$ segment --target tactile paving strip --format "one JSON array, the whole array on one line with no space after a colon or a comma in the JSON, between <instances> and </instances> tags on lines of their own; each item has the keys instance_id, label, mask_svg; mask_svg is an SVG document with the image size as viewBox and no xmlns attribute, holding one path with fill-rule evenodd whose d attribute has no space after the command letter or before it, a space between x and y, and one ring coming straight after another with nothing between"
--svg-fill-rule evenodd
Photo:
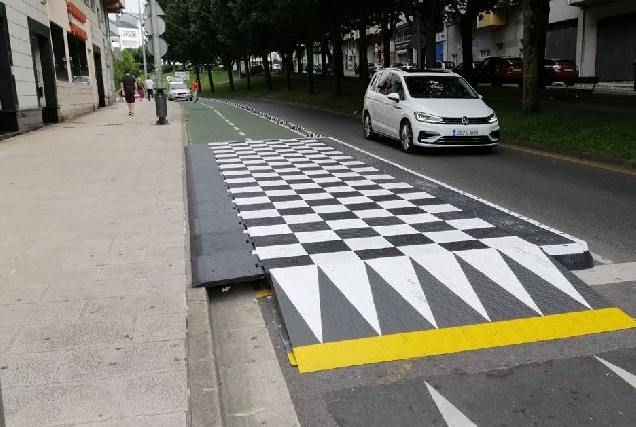
<instances>
[{"instance_id":1,"label":"tactile paving strip","mask_svg":"<svg viewBox=\"0 0 636 427\"><path fill-rule=\"evenodd\" d=\"M566 337L634 327L636 322L617 309L608 307L605 301L576 277L545 254L540 247L491 225L486 218L479 218L337 150L318 138L209 144L255 246L255 252L270 274L300 372Z\"/></svg>"}]
</instances>

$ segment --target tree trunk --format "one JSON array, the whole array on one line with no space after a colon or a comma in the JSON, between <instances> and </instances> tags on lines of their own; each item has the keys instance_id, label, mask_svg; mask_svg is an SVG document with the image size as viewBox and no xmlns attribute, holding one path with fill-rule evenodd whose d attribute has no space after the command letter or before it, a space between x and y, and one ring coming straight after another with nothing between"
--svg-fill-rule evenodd
<instances>
[{"instance_id":1,"label":"tree trunk","mask_svg":"<svg viewBox=\"0 0 636 427\"><path fill-rule=\"evenodd\" d=\"M245 70L246 70L247 86L247 91L251 91L251 76L250 69L249 56L247 53L244 58Z\"/></svg>"},{"instance_id":2,"label":"tree trunk","mask_svg":"<svg viewBox=\"0 0 636 427\"><path fill-rule=\"evenodd\" d=\"M208 77L210 85L211 92L213 93L215 92L215 88L212 75L212 70L210 64L207 64L206 67Z\"/></svg>"},{"instance_id":3,"label":"tree trunk","mask_svg":"<svg viewBox=\"0 0 636 427\"><path fill-rule=\"evenodd\" d=\"M195 72L196 78L200 85L201 80L200 77L200 69L197 63L194 68L195 68Z\"/></svg>"},{"instance_id":4,"label":"tree trunk","mask_svg":"<svg viewBox=\"0 0 636 427\"><path fill-rule=\"evenodd\" d=\"M437 8L437 0L429 0L429 1L425 15L424 24L425 39L426 45L425 44L426 52L425 56L426 58L426 68L436 68L436 34L437 14L435 13Z\"/></svg>"},{"instance_id":5,"label":"tree trunk","mask_svg":"<svg viewBox=\"0 0 636 427\"><path fill-rule=\"evenodd\" d=\"M295 51L291 47L283 57L283 63L285 75L287 91L291 91L292 89L291 75L294 69L293 60L293 52Z\"/></svg>"},{"instance_id":6,"label":"tree trunk","mask_svg":"<svg viewBox=\"0 0 636 427\"><path fill-rule=\"evenodd\" d=\"M383 58L383 65L386 69L391 66L390 45L391 39L393 35L393 29L390 28L390 23L382 23L381 27L382 29Z\"/></svg>"},{"instance_id":7,"label":"tree trunk","mask_svg":"<svg viewBox=\"0 0 636 427\"><path fill-rule=\"evenodd\" d=\"M301 44L298 44L296 48L296 55L298 62L298 74L302 74L303 72L303 55L304 49L303 49Z\"/></svg>"},{"instance_id":8,"label":"tree trunk","mask_svg":"<svg viewBox=\"0 0 636 427\"><path fill-rule=\"evenodd\" d=\"M463 69L462 71L464 78L474 85L476 84L473 67L472 41L473 43L472 31L472 27L474 19L474 15L468 11L465 14L461 15L459 24L460 28L462 43L462 55Z\"/></svg>"},{"instance_id":9,"label":"tree trunk","mask_svg":"<svg viewBox=\"0 0 636 427\"><path fill-rule=\"evenodd\" d=\"M314 64L314 53L313 55L314 42L308 39L305 44L306 49L307 61L307 90L310 94L314 93L314 84L313 80Z\"/></svg>"},{"instance_id":10,"label":"tree trunk","mask_svg":"<svg viewBox=\"0 0 636 427\"><path fill-rule=\"evenodd\" d=\"M367 41L366 28L367 26L366 21L363 17L359 23L359 27L358 29L360 34L359 39L359 43L358 47L359 53L360 58L358 67L359 71L359 76L362 81L366 83L369 78L368 60L367 51Z\"/></svg>"},{"instance_id":11,"label":"tree trunk","mask_svg":"<svg viewBox=\"0 0 636 427\"><path fill-rule=\"evenodd\" d=\"M273 91L273 87L270 70L269 62L267 52L267 50L263 48L261 51L263 69L265 74L265 78L267 91Z\"/></svg>"},{"instance_id":12,"label":"tree trunk","mask_svg":"<svg viewBox=\"0 0 636 427\"><path fill-rule=\"evenodd\" d=\"M326 75L328 70L327 65L327 56L328 48L327 43L325 40L321 41L321 73L322 75Z\"/></svg>"},{"instance_id":13,"label":"tree trunk","mask_svg":"<svg viewBox=\"0 0 636 427\"><path fill-rule=\"evenodd\" d=\"M545 55L545 42L547 30L547 26L549 14L549 0L522 0L522 6L524 23L523 42L523 82L522 109L523 113L536 113L540 111L540 93L542 81L543 68L542 66Z\"/></svg>"},{"instance_id":14,"label":"tree trunk","mask_svg":"<svg viewBox=\"0 0 636 427\"><path fill-rule=\"evenodd\" d=\"M339 29L332 32L333 58L333 69L335 88L335 95L341 95L342 93L343 61L342 38Z\"/></svg>"},{"instance_id":15,"label":"tree trunk","mask_svg":"<svg viewBox=\"0 0 636 427\"><path fill-rule=\"evenodd\" d=\"M229 60L228 60L226 65L229 83L231 93L232 92L234 92L235 88L234 89L233 73L233 69L232 71L233 65L233 61Z\"/></svg>"}]
</instances>

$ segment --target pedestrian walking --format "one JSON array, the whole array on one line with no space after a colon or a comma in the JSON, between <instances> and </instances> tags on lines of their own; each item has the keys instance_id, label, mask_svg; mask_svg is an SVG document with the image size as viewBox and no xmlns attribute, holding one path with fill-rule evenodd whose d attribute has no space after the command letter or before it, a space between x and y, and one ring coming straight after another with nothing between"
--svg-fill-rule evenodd
<instances>
[{"instance_id":1,"label":"pedestrian walking","mask_svg":"<svg viewBox=\"0 0 636 427\"><path fill-rule=\"evenodd\" d=\"M145 96L145 87L143 82L139 79L136 80L136 85L137 93L139 96L140 101L144 101L143 100Z\"/></svg>"},{"instance_id":2,"label":"pedestrian walking","mask_svg":"<svg viewBox=\"0 0 636 427\"><path fill-rule=\"evenodd\" d=\"M148 99L149 102L152 97L154 100L154 83L153 81L149 76L145 82L146 91Z\"/></svg>"},{"instance_id":3,"label":"pedestrian walking","mask_svg":"<svg viewBox=\"0 0 636 427\"><path fill-rule=\"evenodd\" d=\"M134 77L130 74L129 70L125 70L125 74L122 78L120 82L121 88L121 94L125 99L128 106L130 116L134 116L135 95L136 91L136 81Z\"/></svg>"},{"instance_id":4,"label":"pedestrian walking","mask_svg":"<svg viewBox=\"0 0 636 427\"><path fill-rule=\"evenodd\" d=\"M192 100L196 103L198 100L199 83L197 79L194 79L191 84Z\"/></svg>"}]
</instances>

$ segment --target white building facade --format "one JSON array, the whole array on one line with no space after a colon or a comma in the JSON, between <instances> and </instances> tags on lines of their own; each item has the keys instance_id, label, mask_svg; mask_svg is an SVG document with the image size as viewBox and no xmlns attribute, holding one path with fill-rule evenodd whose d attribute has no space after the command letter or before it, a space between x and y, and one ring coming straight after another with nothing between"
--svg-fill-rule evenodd
<instances>
[{"instance_id":1,"label":"white building facade","mask_svg":"<svg viewBox=\"0 0 636 427\"><path fill-rule=\"evenodd\" d=\"M115 22L111 20L110 23L111 30L118 35L117 46L122 50L130 48L136 49L142 45L141 31L137 26L128 22L120 20ZM114 37L111 40L112 47L115 48Z\"/></svg>"},{"instance_id":2,"label":"white building facade","mask_svg":"<svg viewBox=\"0 0 636 427\"><path fill-rule=\"evenodd\" d=\"M58 122L112 103L114 99L115 86L113 81L112 62L107 13L123 9L122 0L78 0L74 2L61 0L0 0L0 82L0 132L10 132L22 130L45 123Z\"/></svg>"}]
</instances>

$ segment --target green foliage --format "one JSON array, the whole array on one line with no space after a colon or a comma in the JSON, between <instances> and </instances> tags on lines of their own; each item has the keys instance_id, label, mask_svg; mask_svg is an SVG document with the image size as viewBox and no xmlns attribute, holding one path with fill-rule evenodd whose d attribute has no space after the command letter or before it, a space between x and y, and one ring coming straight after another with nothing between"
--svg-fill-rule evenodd
<instances>
[{"instance_id":1,"label":"green foliage","mask_svg":"<svg viewBox=\"0 0 636 427\"><path fill-rule=\"evenodd\" d=\"M122 60L117 60L113 61L114 80L117 85L125 73L126 69L130 71L131 75L138 77L141 75L140 65L134 59L133 54L130 49L126 49L122 51Z\"/></svg>"},{"instance_id":2,"label":"green foliage","mask_svg":"<svg viewBox=\"0 0 636 427\"><path fill-rule=\"evenodd\" d=\"M149 72L154 71L154 56L150 53L148 49L147 44L143 44L145 45L142 47L132 49L128 49L131 53L135 62L139 64L143 70L143 50L145 50L146 58L147 69Z\"/></svg>"}]
</instances>

